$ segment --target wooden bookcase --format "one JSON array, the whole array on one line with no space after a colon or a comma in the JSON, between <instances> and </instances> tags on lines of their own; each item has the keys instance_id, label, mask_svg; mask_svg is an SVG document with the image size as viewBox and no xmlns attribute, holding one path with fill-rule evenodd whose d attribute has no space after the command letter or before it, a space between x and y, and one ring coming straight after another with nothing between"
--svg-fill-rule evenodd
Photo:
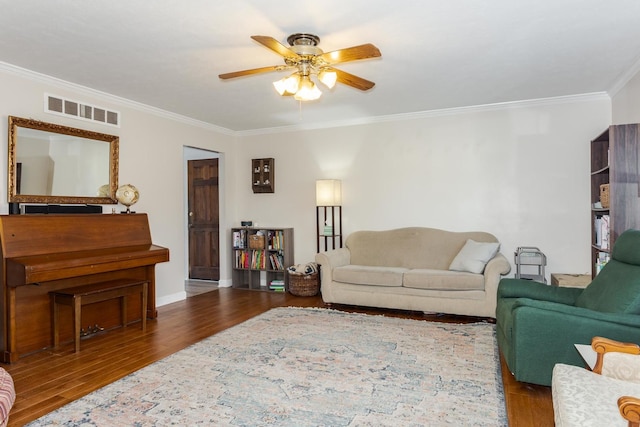
<instances>
[{"instance_id":1,"label":"wooden bookcase","mask_svg":"<svg viewBox=\"0 0 640 427\"><path fill-rule=\"evenodd\" d=\"M271 290L273 281L280 281L284 284L286 268L294 264L294 249L293 228L233 228L231 233L232 249L232 287L259 290Z\"/></svg>"},{"instance_id":2,"label":"wooden bookcase","mask_svg":"<svg viewBox=\"0 0 640 427\"><path fill-rule=\"evenodd\" d=\"M640 179L639 168L640 124L613 125L591 142L591 247L592 277L596 275L599 270L599 260L606 260L610 256L610 252L617 238L621 233L630 228L640 229ZM609 184L608 191L608 206L601 206L601 186L605 184Z\"/></svg>"},{"instance_id":3,"label":"wooden bookcase","mask_svg":"<svg viewBox=\"0 0 640 427\"><path fill-rule=\"evenodd\" d=\"M264 158L260 159L252 159L252 171L251 175L252 179L252 188L254 193L274 193L275 184L274 182L275 178L274 165L275 161L274 158Z\"/></svg>"}]
</instances>

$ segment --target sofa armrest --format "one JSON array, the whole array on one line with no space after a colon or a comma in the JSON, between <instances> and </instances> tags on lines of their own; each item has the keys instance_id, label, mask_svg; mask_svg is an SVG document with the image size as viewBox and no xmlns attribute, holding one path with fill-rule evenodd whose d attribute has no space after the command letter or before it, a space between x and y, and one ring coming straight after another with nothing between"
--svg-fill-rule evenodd
<instances>
[{"instance_id":1,"label":"sofa armrest","mask_svg":"<svg viewBox=\"0 0 640 427\"><path fill-rule=\"evenodd\" d=\"M337 267L351 264L350 263L350 253L349 249L345 248L340 248L334 250L318 253L315 257L316 263L327 268L327 269L332 270Z\"/></svg>"},{"instance_id":2,"label":"sofa armrest","mask_svg":"<svg viewBox=\"0 0 640 427\"><path fill-rule=\"evenodd\" d=\"M602 337L597 336L592 339L591 347L599 354L604 354L608 352L618 352L639 355L640 353L640 345L633 343L627 343Z\"/></svg>"},{"instance_id":3,"label":"sofa armrest","mask_svg":"<svg viewBox=\"0 0 640 427\"><path fill-rule=\"evenodd\" d=\"M499 276L508 274L511 269L511 265L507 259L502 253L498 252L486 265L483 273L485 277Z\"/></svg>"},{"instance_id":4,"label":"sofa armrest","mask_svg":"<svg viewBox=\"0 0 640 427\"><path fill-rule=\"evenodd\" d=\"M583 290L580 288L575 288L551 286L538 282L530 280L522 279L505 278L500 281L497 294L498 298L525 298L533 300L546 301L569 305L574 305L576 300Z\"/></svg>"},{"instance_id":5,"label":"sofa armrest","mask_svg":"<svg viewBox=\"0 0 640 427\"><path fill-rule=\"evenodd\" d=\"M596 363L592 371L601 375L604 361L604 355L611 352L628 354L633 355L640 355L640 346L633 343L627 343L609 339L607 338L597 336L592 339L591 346L597 354L597 358Z\"/></svg>"},{"instance_id":6,"label":"sofa armrest","mask_svg":"<svg viewBox=\"0 0 640 427\"><path fill-rule=\"evenodd\" d=\"M617 402L620 414L624 419L628 421L628 425L631 427L635 427L640 426L640 399L635 397L627 396L621 396Z\"/></svg>"},{"instance_id":7,"label":"sofa armrest","mask_svg":"<svg viewBox=\"0 0 640 427\"><path fill-rule=\"evenodd\" d=\"M493 313L492 317L495 317L495 310L497 302L497 298L496 297L498 285L503 274L508 274L511 268L510 264L504 255L498 252L486 265L483 273L484 279L484 290L488 300L486 306Z\"/></svg>"},{"instance_id":8,"label":"sofa armrest","mask_svg":"<svg viewBox=\"0 0 640 427\"><path fill-rule=\"evenodd\" d=\"M510 273L511 267L509 262L504 255L498 252L486 265L483 273L485 281L485 291L490 292L494 295L497 293L497 288L502 276Z\"/></svg>"},{"instance_id":9,"label":"sofa armrest","mask_svg":"<svg viewBox=\"0 0 640 427\"><path fill-rule=\"evenodd\" d=\"M334 250L323 252L316 254L315 259L316 263L320 266L321 290L322 296L325 302L334 302L332 287L333 279L333 269L341 266L350 265L350 250L346 248L339 248Z\"/></svg>"},{"instance_id":10,"label":"sofa armrest","mask_svg":"<svg viewBox=\"0 0 640 427\"><path fill-rule=\"evenodd\" d=\"M511 341L502 343L502 351L518 357L511 359L509 367L519 380L544 385L550 385L554 365L560 363L581 366L585 363L573 344L589 344L594 336L604 336L626 341L640 341L640 315L597 312L584 308L546 301L540 301L523 298L517 298L510 303L511 315L510 319L498 318L498 328L509 335ZM500 323L508 319L508 323Z\"/></svg>"},{"instance_id":11,"label":"sofa armrest","mask_svg":"<svg viewBox=\"0 0 640 427\"><path fill-rule=\"evenodd\" d=\"M554 330L555 333L559 333L557 328L563 328L572 322L600 322L618 325L631 328L638 328L638 334L640 334L640 316L631 314L621 313L612 313L600 312L584 308L551 301L537 300L525 298L517 298L511 309L516 310L524 307L530 309L541 310L542 316L546 315L550 317L554 316L557 320L549 321L551 325L555 324L555 331L553 325L546 329L543 325L539 325L540 329L544 331ZM564 322L557 322L558 316L563 316ZM587 338L590 343L595 334ZM607 334L599 334L605 336Z\"/></svg>"}]
</instances>

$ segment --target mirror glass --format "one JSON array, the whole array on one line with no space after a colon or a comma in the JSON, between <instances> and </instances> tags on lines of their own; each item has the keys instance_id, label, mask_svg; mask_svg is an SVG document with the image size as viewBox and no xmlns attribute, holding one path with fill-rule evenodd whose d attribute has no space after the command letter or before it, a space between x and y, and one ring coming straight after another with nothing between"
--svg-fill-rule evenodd
<instances>
[{"instance_id":1,"label":"mirror glass","mask_svg":"<svg viewBox=\"0 0 640 427\"><path fill-rule=\"evenodd\" d=\"M34 120L9 116L8 202L26 203L113 204L117 203L115 198L118 176L118 137Z\"/></svg>"}]
</instances>

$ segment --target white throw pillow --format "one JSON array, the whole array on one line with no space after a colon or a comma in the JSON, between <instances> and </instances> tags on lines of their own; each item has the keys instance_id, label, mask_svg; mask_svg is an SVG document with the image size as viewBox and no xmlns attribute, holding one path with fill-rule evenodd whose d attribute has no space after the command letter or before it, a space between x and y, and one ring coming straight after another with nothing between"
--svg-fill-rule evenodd
<instances>
[{"instance_id":1,"label":"white throw pillow","mask_svg":"<svg viewBox=\"0 0 640 427\"><path fill-rule=\"evenodd\" d=\"M466 243L456 256L450 265L449 270L460 271L464 271L479 274L483 272L487 262L495 256L499 249L500 244L498 242L488 243L483 243L468 239Z\"/></svg>"}]
</instances>

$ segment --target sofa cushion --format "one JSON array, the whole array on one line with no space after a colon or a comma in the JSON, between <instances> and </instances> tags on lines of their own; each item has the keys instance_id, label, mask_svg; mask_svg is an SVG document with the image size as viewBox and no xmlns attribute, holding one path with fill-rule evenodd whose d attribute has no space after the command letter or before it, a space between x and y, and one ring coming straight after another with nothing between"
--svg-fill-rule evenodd
<instances>
[{"instance_id":1,"label":"sofa cushion","mask_svg":"<svg viewBox=\"0 0 640 427\"><path fill-rule=\"evenodd\" d=\"M421 269L413 269L404 273L403 284L404 287L420 289L456 291L465 290L484 290L484 276L479 274L474 274L466 272L461 272L445 270Z\"/></svg>"},{"instance_id":2,"label":"sofa cushion","mask_svg":"<svg viewBox=\"0 0 640 427\"><path fill-rule=\"evenodd\" d=\"M478 242L497 242L496 237L491 234L483 232L454 232L422 227L408 227L393 230L375 231L362 230L351 233L345 241L345 246L350 252L350 263L356 265L387 266L409 268L422 268L448 270L452 260L464 245L468 238Z\"/></svg>"},{"instance_id":3,"label":"sofa cushion","mask_svg":"<svg viewBox=\"0 0 640 427\"><path fill-rule=\"evenodd\" d=\"M499 249L500 244L496 242L485 243L481 242L477 242L469 238L450 264L449 270L460 271L464 271L472 273L481 274L484 270L487 263L489 261L495 256Z\"/></svg>"},{"instance_id":4,"label":"sofa cushion","mask_svg":"<svg viewBox=\"0 0 640 427\"><path fill-rule=\"evenodd\" d=\"M386 267L358 265L347 265L338 267L333 270L333 280L337 282L362 285L387 286L399 287L402 286L403 275L409 269L398 267Z\"/></svg>"},{"instance_id":5,"label":"sofa cushion","mask_svg":"<svg viewBox=\"0 0 640 427\"><path fill-rule=\"evenodd\" d=\"M576 301L575 306L601 312L636 314L640 314L640 266L625 263L612 259L606 264L602 270L579 296Z\"/></svg>"}]
</instances>

